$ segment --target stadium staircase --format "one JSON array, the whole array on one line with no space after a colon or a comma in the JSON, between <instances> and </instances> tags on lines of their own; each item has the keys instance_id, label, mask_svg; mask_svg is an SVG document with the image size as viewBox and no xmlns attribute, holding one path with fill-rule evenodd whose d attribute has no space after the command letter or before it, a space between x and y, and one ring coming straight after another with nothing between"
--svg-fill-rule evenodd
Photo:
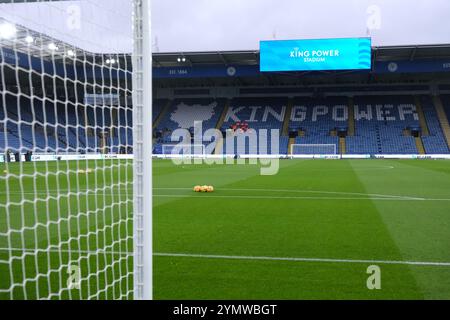
<instances>
[{"instance_id":1,"label":"stadium staircase","mask_svg":"<svg viewBox=\"0 0 450 320\"><path fill-rule=\"evenodd\" d=\"M419 121L421 129L422 135L428 136L429 135L429 131L425 116L424 112L423 111L422 104L418 96L415 96L414 99L416 107L417 112L419 117Z\"/></svg>"},{"instance_id":2,"label":"stadium staircase","mask_svg":"<svg viewBox=\"0 0 450 320\"><path fill-rule=\"evenodd\" d=\"M292 138L289 138L288 147L288 154L291 155L292 155L292 145L295 144L296 140L294 137L290 137Z\"/></svg>"},{"instance_id":3,"label":"stadium staircase","mask_svg":"<svg viewBox=\"0 0 450 320\"><path fill-rule=\"evenodd\" d=\"M228 112L230 102L229 99L226 99L224 107L222 113L218 120L216 125L216 129L219 130L223 127L224 120ZM217 155L224 154L226 153L224 149L224 140L223 135L217 142L214 150L214 154Z\"/></svg>"},{"instance_id":4,"label":"stadium staircase","mask_svg":"<svg viewBox=\"0 0 450 320\"><path fill-rule=\"evenodd\" d=\"M223 110L221 115L218 120L216 125L216 129L219 130L222 128L224 121L225 118L228 112L229 106L229 100L228 98L225 102ZM223 135L216 143L216 145L214 150L214 154L216 155L220 155L225 153L224 146L224 140Z\"/></svg>"},{"instance_id":5,"label":"stadium staircase","mask_svg":"<svg viewBox=\"0 0 450 320\"><path fill-rule=\"evenodd\" d=\"M84 121L85 125L87 128L87 136L90 137L94 137L95 135L93 127L94 127L94 123L91 123L91 119L89 116L89 109L91 108L85 107L84 110Z\"/></svg>"},{"instance_id":6,"label":"stadium staircase","mask_svg":"<svg viewBox=\"0 0 450 320\"><path fill-rule=\"evenodd\" d=\"M111 115L112 119L110 129L110 133L112 137L116 135L116 125L114 125L118 123L117 114L117 110L116 108L112 108L112 112Z\"/></svg>"},{"instance_id":7,"label":"stadium staircase","mask_svg":"<svg viewBox=\"0 0 450 320\"><path fill-rule=\"evenodd\" d=\"M289 128L291 115L292 111L293 103L293 99L291 98L289 98L285 115L284 121L283 123L282 136L288 136L289 134Z\"/></svg>"},{"instance_id":8,"label":"stadium staircase","mask_svg":"<svg viewBox=\"0 0 450 320\"><path fill-rule=\"evenodd\" d=\"M154 121L153 126L155 128L157 128L161 121L164 117L164 116L169 110L171 106L172 102L172 100L168 100L163 108L159 114Z\"/></svg>"},{"instance_id":9,"label":"stadium staircase","mask_svg":"<svg viewBox=\"0 0 450 320\"><path fill-rule=\"evenodd\" d=\"M216 155L220 155L226 152L223 150L224 142L224 138L222 137L220 137L218 141L217 140L216 145L214 151L215 156Z\"/></svg>"},{"instance_id":10,"label":"stadium staircase","mask_svg":"<svg viewBox=\"0 0 450 320\"><path fill-rule=\"evenodd\" d=\"M355 134L355 126L354 107L354 102L352 97L349 97L348 108L348 133L346 133L350 136L354 136Z\"/></svg>"},{"instance_id":11,"label":"stadium staircase","mask_svg":"<svg viewBox=\"0 0 450 320\"><path fill-rule=\"evenodd\" d=\"M344 154L346 154L346 142L345 137L340 137L339 140L339 151L341 155Z\"/></svg>"},{"instance_id":12,"label":"stadium staircase","mask_svg":"<svg viewBox=\"0 0 450 320\"><path fill-rule=\"evenodd\" d=\"M223 111L216 125L216 129L220 130L222 127L224 123L224 121L229 109L230 101L231 100L227 99L224 106ZM223 144L223 141L222 142Z\"/></svg>"},{"instance_id":13,"label":"stadium staircase","mask_svg":"<svg viewBox=\"0 0 450 320\"><path fill-rule=\"evenodd\" d=\"M450 128L447 116L445 112L443 104L439 96L433 96L433 101L437 114L440 124L446 140L448 148L450 149Z\"/></svg>"},{"instance_id":14,"label":"stadium staircase","mask_svg":"<svg viewBox=\"0 0 450 320\"><path fill-rule=\"evenodd\" d=\"M417 148L419 154L423 155L424 153L425 155L425 150L421 137L415 137L416 148Z\"/></svg>"}]
</instances>

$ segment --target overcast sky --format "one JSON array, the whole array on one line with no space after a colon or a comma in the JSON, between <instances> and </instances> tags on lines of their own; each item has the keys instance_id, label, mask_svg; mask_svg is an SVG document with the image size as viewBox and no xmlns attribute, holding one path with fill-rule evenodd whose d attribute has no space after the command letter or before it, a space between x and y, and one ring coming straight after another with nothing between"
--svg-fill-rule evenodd
<instances>
[{"instance_id":1,"label":"overcast sky","mask_svg":"<svg viewBox=\"0 0 450 320\"><path fill-rule=\"evenodd\" d=\"M450 44L450 0L250 0L152 0L152 17L153 39L157 38L157 46L160 52L179 52L233 50L258 50L260 40L271 39L288 39L354 37L366 36L369 29L375 45L432 44ZM0 16L74 45L89 51L98 52L132 52L131 10L131 0L82 0L44 3L0 4Z\"/></svg>"}]
</instances>

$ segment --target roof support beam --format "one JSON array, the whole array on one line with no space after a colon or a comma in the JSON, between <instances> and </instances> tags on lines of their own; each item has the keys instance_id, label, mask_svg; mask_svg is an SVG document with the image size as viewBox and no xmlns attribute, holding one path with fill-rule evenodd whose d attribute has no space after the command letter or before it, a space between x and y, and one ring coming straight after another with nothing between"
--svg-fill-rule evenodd
<instances>
[{"instance_id":1,"label":"roof support beam","mask_svg":"<svg viewBox=\"0 0 450 320\"><path fill-rule=\"evenodd\" d=\"M220 59L221 59L225 66L228 66L228 62L224 56L221 52L217 52Z\"/></svg>"},{"instance_id":2,"label":"roof support beam","mask_svg":"<svg viewBox=\"0 0 450 320\"><path fill-rule=\"evenodd\" d=\"M417 50L417 47L414 47L411 52L409 60L412 61L413 61Z\"/></svg>"}]
</instances>

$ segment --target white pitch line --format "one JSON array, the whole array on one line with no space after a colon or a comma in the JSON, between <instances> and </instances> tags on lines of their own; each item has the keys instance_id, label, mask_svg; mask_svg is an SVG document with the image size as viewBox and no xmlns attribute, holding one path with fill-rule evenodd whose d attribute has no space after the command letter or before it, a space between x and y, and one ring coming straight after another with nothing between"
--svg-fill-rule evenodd
<instances>
[{"instance_id":1,"label":"white pitch line","mask_svg":"<svg viewBox=\"0 0 450 320\"><path fill-rule=\"evenodd\" d=\"M290 189L260 189L238 188L220 188L219 191L236 191L265 192L270 192L275 193L279 192L288 193L300 193L323 194L349 195L352 196L365 196L365 199L370 198L370 199L377 198L398 198L412 200L427 200L429 199L414 196L394 195L376 194L351 192L335 191L312 190ZM52 196L52 193L58 193L63 196L67 196L68 194L81 196L90 193L93 195L103 195L110 196L111 191L116 194L129 191L132 192L132 188L126 189L99 188L98 190L90 189L78 191L74 190L54 190L30 192L9 192L10 195L21 195L25 194L34 195L45 195ZM176 188L172 187L160 188L157 187L152 190L184 190L182 191L192 190L192 187L182 187ZM434 199L432 200L445 201L449 201L450 199ZM6 192L0 192L0 194L6 194Z\"/></svg>"},{"instance_id":2,"label":"white pitch line","mask_svg":"<svg viewBox=\"0 0 450 320\"><path fill-rule=\"evenodd\" d=\"M182 198L191 199L195 198L210 199L218 198L241 199L275 199L298 200L363 200L386 201L431 201L434 199L405 198L373 197L318 197L296 196L298 197L290 196L257 196L235 195L213 195L209 194L200 196L192 195L179 195L159 194L154 194L153 197L158 198ZM444 201L444 199L439 199L439 201ZM447 201L450 201L448 198Z\"/></svg>"},{"instance_id":3,"label":"white pitch line","mask_svg":"<svg viewBox=\"0 0 450 320\"><path fill-rule=\"evenodd\" d=\"M262 189L230 188L220 188L219 191L231 191L270 192L275 193L279 192L288 193L300 193L323 194L350 195L359 196L361 197L304 197L282 196L261 196L239 195L228 195L216 196L208 195L209 198L225 198L272 199L299 199L312 200L316 199L321 200L359 200L402 201L438 201L443 202L450 201L450 198L425 198L408 196L377 194L370 194L350 192L324 191L316 190ZM83 190L80 192L61 190L49 190L49 192L43 192L39 191L35 192L9 192L9 195L44 195L49 197L56 196L50 193L59 192L58 196L101 196L112 197L126 194L127 191L121 192L127 189L122 189L122 191L111 190ZM174 197L185 198L189 197L194 198L200 198L200 196L180 195L161 195L153 194L154 197ZM153 188L153 190L184 190L182 191L192 190L192 188L184 187L182 188ZM0 192L0 195L5 193Z\"/></svg>"},{"instance_id":4,"label":"white pitch line","mask_svg":"<svg viewBox=\"0 0 450 320\"><path fill-rule=\"evenodd\" d=\"M286 257L277 257L255 256L243 256L221 255L192 254L181 253L154 253L154 256L167 257L184 257L189 258L212 259L237 260L248 260L271 261L280 261L303 262L312 262L335 263L343 263L366 264L379 264L402 265L427 266L441 266L450 267L450 262L433 262L411 261L382 260L349 259L314 258Z\"/></svg>"},{"instance_id":5,"label":"white pitch line","mask_svg":"<svg viewBox=\"0 0 450 320\"><path fill-rule=\"evenodd\" d=\"M358 167L352 166L353 169L360 170L376 170L387 169L392 170L390 169L395 169L395 167L393 166L387 166L371 167ZM343 171L347 171L345 170L340 170Z\"/></svg>"},{"instance_id":6,"label":"white pitch line","mask_svg":"<svg viewBox=\"0 0 450 320\"><path fill-rule=\"evenodd\" d=\"M450 262L411 261L389 260L352 259L319 258L289 257L250 256L222 255L197 254L185 253L157 253L157 252L152 255L162 257L172 257L210 259L237 260L273 261L307 262L336 263L365 264L378 264L401 265L428 266L439 266L450 267ZM73 253L94 255L97 254L106 254L132 256L134 255L133 253L124 251L122 252L102 250L100 249L96 251L83 250L49 249L4 248L0 248L0 252L11 252L46 253Z\"/></svg>"},{"instance_id":7,"label":"white pitch line","mask_svg":"<svg viewBox=\"0 0 450 320\"><path fill-rule=\"evenodd\" d=\"M423 200L424 198L408 196L392 195L378 194L360 193L354 192L332 191L312 190L290 189L260 189L238 188L220 188L221 191L239 191L262 192L273 192L296 193L304 193L325 194L348 195L353 195L371 197L396 198L401 198L419 200ZM155 190L192 190L192 188L152 188Z\"/></svg>"}]
</instances>

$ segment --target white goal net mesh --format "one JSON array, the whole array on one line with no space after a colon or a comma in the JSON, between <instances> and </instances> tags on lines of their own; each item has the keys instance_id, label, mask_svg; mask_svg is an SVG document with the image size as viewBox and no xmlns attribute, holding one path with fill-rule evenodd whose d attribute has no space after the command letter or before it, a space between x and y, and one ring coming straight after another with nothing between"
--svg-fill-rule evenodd
<instances>
[{"instance_id":1,"label":"white goal net mesh","mask_svg":"<svg viewBox=\"0 0 450 320\"><path fill-rule=\"evenodd\" d=\"M125 10L118 12L109 9L110 1L12 1L0 4L0 244L0 299L133 299L133 202L132 67L133 33L132 29L133 1L123 1ZM113 23L125 22L125 26L114 27ZM122 51L124 41L130 51Z\"/></svg>"}]
</instances>

